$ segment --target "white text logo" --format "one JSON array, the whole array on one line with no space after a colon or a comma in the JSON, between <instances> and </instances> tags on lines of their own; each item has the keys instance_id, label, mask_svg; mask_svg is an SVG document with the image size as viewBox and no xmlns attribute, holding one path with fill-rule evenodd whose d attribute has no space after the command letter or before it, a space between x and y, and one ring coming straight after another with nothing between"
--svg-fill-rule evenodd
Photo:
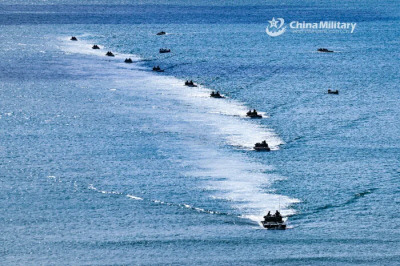
<instances>
[{"instance_id":1,"label":"white text logo","mask_svg":"<svg viewBox=\"0 0 400 266\"><path fill-rule=\"evenodd\" d=\"M336 21L329 21L311 22L313 23L302 21L303 22L297 21L293 21L289 23L289 28L292 32L297 33L353 33L356 27L357 23L352 23ZM270 36L275 37L281 35L285 32L287 28L284 24L284 19L280 18L276 19L274 17L271 21L267 21L271 24L266 27L266 33Z\"/></svg>"}]
</instances>

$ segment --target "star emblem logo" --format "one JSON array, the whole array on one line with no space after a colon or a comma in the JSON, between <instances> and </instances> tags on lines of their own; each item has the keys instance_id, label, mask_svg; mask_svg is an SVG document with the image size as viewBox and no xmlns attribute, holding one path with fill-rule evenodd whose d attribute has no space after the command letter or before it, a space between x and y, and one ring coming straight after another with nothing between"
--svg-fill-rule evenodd
<instances>
[{"instance_id":1,"label":"star emblem logo","mask_svg":"<svg viewBox=\"0 0 400 266\"><path fill-rule=\"evenodd\" d=\"M270 25L267 27L266 28L266 33L272 37L274 37L278 36L282 34L286 31L286 26L284 26L284 19L282 18L276 18L278 19L272 18L272 20L268 21Z\"/></svg>"},{"instance_id":2,"label":"star emblem logo","mask_svg":"<svg viewBox=\"0 0 400 266\"><path fill-rule=\"evenodd\" d=\"M274 17L271 21L267 21L270 23L270 27L273 28L273 27L278 28L278 20L274 20L276 19Z\"/></svg>"}]
</instances>

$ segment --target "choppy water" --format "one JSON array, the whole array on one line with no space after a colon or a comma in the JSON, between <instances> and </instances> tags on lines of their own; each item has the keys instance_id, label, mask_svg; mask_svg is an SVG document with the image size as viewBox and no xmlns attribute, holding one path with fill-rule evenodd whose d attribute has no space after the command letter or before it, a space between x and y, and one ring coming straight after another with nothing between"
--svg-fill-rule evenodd
<instances>
[{"instance_id":1,"label":"choppy water","mask_svg":"<svg viewBox=\"0 0 400 266\"><path fill-rule=\"evenodd\" d=\"M280 3L211 3L154 2L147 4L121 1L111 6L97 0L84 5L71 0L21 4L9 0L0 5L0 105L1 255L3 264L296 264L384 264L399 263L400 191L399 182L399 76L399 7L395 1L384 1L378 7L371 1L356 2ZM359 23L354 34L285 34L273 39L265 34L265 28L273 16L298 21L341 20ZM276 232L262 229L258 223L265 212L279 208L288 216L289 230ZM257 153L251 150L254 143L265 139L273 149L268 153ZM259 109L265 118L258 120L248 120L244 114L251 108ZM208 97L211 90L219 90L227 99L212 99ZM182 85L187 78L200 84L198 88L189 88ZM338 52L331 54L316 53L318 47L328 47ZM340 95L326 95L327 89L340 89ZM160 65L164 73L150 72L153 65ZM171 54L158 54L158 48L171 48ZM116 54L115 59L103 56L108 49ZM155 36L160 29L169 32L166 36ZM100 44L101 50L91 50L93 43ZM133 64L122 63L128 56L134 60ZM71 35L78 36L79 42L68 41Z\"/></svg>"}]
</instances>

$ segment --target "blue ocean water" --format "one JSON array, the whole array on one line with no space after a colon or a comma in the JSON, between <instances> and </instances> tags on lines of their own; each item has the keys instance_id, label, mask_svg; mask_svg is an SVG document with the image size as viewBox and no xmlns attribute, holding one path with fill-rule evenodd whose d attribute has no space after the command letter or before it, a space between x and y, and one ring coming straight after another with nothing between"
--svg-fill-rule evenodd
<instances>
[{"instance_id":1,"label":"blue ocean water","mask_svg":"<svg viewBox=\"0 0 400 266\"><path fill-rule=\"evenodd\" d=\"M0 151L1 263L5 265L22 264L283 264L396 264L400 263L399 168L400 151L399 64L400 8L395 1L339 1L281 2L247 1L234 2L156 1L117 1L111 5L106 1L17 1L5 0L0 5ZM264 30L272 17L303 21L337 20L358 23L354 33L287 33L274 39L267 35ZM279 209L288 217L288 231L263 230L259 223L266 211ZM267 153L252 152L253 144L264 139L271 144L272 151ZM247 119L244 115L250 107L261 111L265 118L256 121ZM212 99L208 97L211 90L219 90L227 99ZM182 86L186 78L201 84L197 89ZM326 47L337 51L331 54L316 53L318 47ZM160 64L165 73L153 73L150 68ZM340 95L326 95L327 89L339 89ZM158 48L171 48L170 54L158 54ZM116 54L115 59L103 56L108 49ZM133 64L122 63L128 56L134 60ZM169 34L163 36L154 35L162 29ZM91 50L95 42L103 49ZM68 41L74 34L79 42Z\"/></svg>"}]
</instances>

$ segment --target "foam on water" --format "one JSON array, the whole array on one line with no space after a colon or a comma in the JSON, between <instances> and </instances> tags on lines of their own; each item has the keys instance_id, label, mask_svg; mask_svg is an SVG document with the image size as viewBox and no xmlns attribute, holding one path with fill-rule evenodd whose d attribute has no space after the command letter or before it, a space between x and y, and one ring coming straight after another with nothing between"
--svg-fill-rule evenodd
<instances>
[{"instance_id":1,"label":"foam on water","mask_svg":"<svg viewBox=\"0 0 400 266\"><path fill-rule=\"evenodd\" d=\"M122 193L113 191L108 191L97 189L96 186L95 188L93 184L91 184L87 187L90 189L98 192L104 194L109 194L122 195Z\"/></svg>"},{"instance_id":2,"label":"foam on water","mask_svg":"<svg viewBox=\"0 0 400 266\"><path fill-rule=\"evenodd\" d=\"M130 195L128 193L127 197L133 199L138 200L142 200L144 199L136 196Z\"/></svg>"},{"instance_id":3,"label":"foam on water","mask_svg":"<svg viewBox=\"0 0 400 266\"><path fill-rule=\"evenodd\" d=\"M227 152L226 148L230 145L244 151L251 150L256 142L267 140L272 150L271 155L284 143L273 131L258 120L249 119L245 115L249 108L242 103L228 97L224 99L215 99L209 97L211 90L201 85L195 88L186 87L183 80L163 74L157 74L138 64L126 64L122 62L128 56L137 62L140 58L136 55L115 53L115 58L105 57L105 51L114 49L92 50L90 44L81 40L74 42L62 37L60 47L66 54L78 54L83 55L78 58L79 64L85 64L95 69L98 75L106 74L113 79L113 87L107 90L129 92L131 87L135 95L145 95L152 98L158 97L158 104L164 105L172 101L179 103L191 114L178 118L196 126L199 132L206 132L205 137L223 141L211 148L191 143L191 149L195 150L197 164L196 169L190 172L191 175L204 181L204 187L210 191L216 199L222 199L230 202L231 206L236 209L240 217L257 221L261 220L266 211L280 208L285 216L294 214L294 210L290 209L290 205L299 201L279 194L268 188L275 181L284 178L271 173L272 167L250 159L246 153ZM212 214L222 214L221 212L194 207L186 203L175 204L157 200L148 200L127 193L126 197L136 200L142 200L162 204L178 206ZM162 110L163 106L152 107L161 110L148 114L159 118L163 116ZM104 194L122 194L118 192L110 192L99 190L92 185L88 188ZM179 128L168 128L168 123L162 130L180 133ZM263 112L264 117L268 116Z\"/></svg>"},{"instance_id":4,"label":"foam on water","mask_svg":"<svg viewBox=\"0 0 400 266\"><path fill-rule=\"evenodd\" d=\"M272 173L273 167L252 161L243 154L225 154L217 152L213 154L209 151L204 151L198 162L201 167L196 171L192 171L190 174L196 177L205 179L205 188L213 192L213 198L228 201L241 215L241 217L250 219L256 221L260 221L267 210L272 210L281 209L284 215L292 215L296 212L289 206L300 201L283 195L279 195L272 189L268 189L275 181L285 179ZM197 153L200 150L196 149Z\"/></svg>"},{"instance_id":5,"label":"foam on water","mask_svg":"<svg viewBox=\"0 0 400 266\"><path fill-rule=\"evenodd\" d=\"M208 210L201 208L195 207L185 203L179 203L177 204L175 203L152 199L147 199L129 194L125 194L120 192L112 191L108 191L99 189L93 186L91 183L88 187L89 190L91 190L104 194L109 194L120 195L128 197L130 199L141 201L146 201L144 202L159 204L176 207L190 209L199 212L211 214L224 215L233 215L216 211Z\"/></svg>"}]
</instances>

